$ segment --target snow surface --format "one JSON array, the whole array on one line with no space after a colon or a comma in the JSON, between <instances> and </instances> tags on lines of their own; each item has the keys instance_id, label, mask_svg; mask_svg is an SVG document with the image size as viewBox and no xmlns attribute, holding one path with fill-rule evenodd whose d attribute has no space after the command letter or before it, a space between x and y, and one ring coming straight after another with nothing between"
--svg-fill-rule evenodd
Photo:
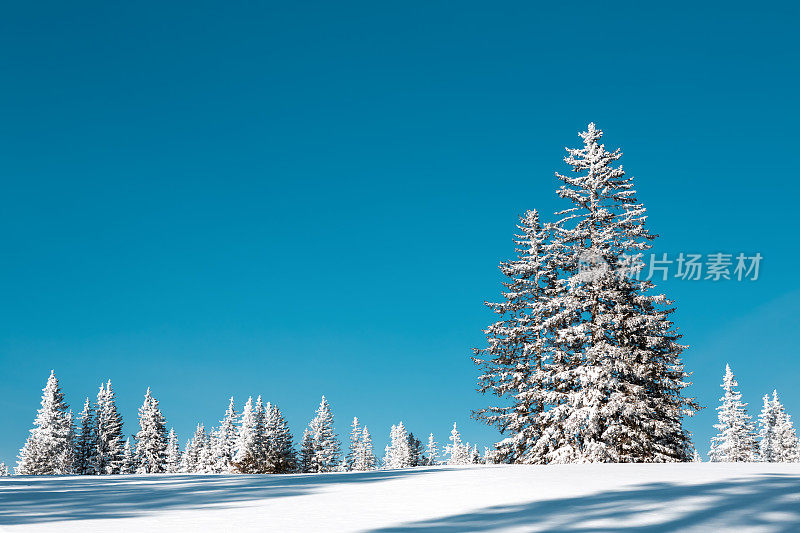
<instances>
[{"instance_id":1,"label":"snow surface","mask_svg":"<svg viewBox=\"0 0 800 533\"><path fill-rule=\"evenodd\" d=\"M154 532L349 531L443 530L448 531L600 531L633 529L651 531L800 531L800 464L718 463L685 463L681 464L602 464L531 466L480 466L423 468L387 471L285 475L218 475L172 474L119 476L23 477L0 478L0 531Z\"/></svg>"}]
</instances>

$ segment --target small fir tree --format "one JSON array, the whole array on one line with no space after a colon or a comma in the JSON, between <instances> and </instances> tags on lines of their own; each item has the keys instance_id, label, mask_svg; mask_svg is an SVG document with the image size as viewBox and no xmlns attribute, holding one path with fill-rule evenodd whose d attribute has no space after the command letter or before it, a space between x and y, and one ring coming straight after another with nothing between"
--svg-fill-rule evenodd
<instances>
[{"instance_id":1,"label":"small fir tree","mask_svg":"<svg viewBox=\"0 0 800 533\"><path fill-rule=\"evenodd\" d=\"M139 408L139 430L135 437L137 462L137 473L162 473L166 471L167 440L166 421L160 410L158 401L151 394L150 388L147 387L143 405Z\"/></svg>"},{"instance_id":2,"label":"small fir tree","mask_svg":"<svg viewBox=\"0 0 800 533\"><path fill-rule=\"evenodd\" d=\"M750 417L745 410L747 404L741 401L742 395L737 389L738 384L728 364L726 366L722 384L724 395L720 399L720 405L717 409L718 415L718 423L713 426L718 432L716 436L712 438L709 454L711 462L742 462L753 461L757 459L758 453L755 430Z\"/></svg>"}]
</instances>

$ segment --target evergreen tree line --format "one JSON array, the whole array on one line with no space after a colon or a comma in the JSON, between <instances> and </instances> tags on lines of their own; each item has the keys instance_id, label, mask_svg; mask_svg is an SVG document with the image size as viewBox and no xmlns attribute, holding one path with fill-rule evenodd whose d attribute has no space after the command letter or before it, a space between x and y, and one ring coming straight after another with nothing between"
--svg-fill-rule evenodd
<instances>
[{"instance_id":1,"label":"evergreen tree line","mask_svg":"<svg viewBox=\"0 0 800 533\"><path fill-rule=\"evenodd\" d=\"M742 401L742 393L737 389L738 383L729 365L726 366L721 387L725 390L717 408L718 422L714 427L718 433L712 438L709 454L710 462L800 462L800 444L790 416L780 401L776 391L763 397L763 406L758 418L758 428L745 408L749 405Z\"/></svg>"},{"instance_id":2,"label":"evergreen tree line","mask_svg":"<svg viewBox=\"0 0 800 533\"><path fill-rule=\"evenodd\" d=\"M28 438L20 451L16 471L17 475L83 475L177 473L244 473L249 474L306 472L361 471L450 464L455 465L491 461L491 455L487 450L481 459L476 447L462 442L455 424L448 444L443 451L446 457L440 460L438 445L431 433L425 446L400 423L392 427L384 459L380 463L374 454L370 431L355 418L352 422L349 449L343 458L331 408L324 396L302 437L298 455L288 424L277 405L263 402L261 396L248 398L241 413L237 413L233 397L219 425L208 430L200 423L181 451L174 429L167 430L166 419L148 387L138 414L139 429L132 439L124 437L122 418L116 407L116 399L110 381L101 385L95 403L87 399L75 421L55 375L52 371L42 394L41 405ZM0 462L0 475L8 475L7 467Z\"/></svg>"},{"instance_id":3,"label":"evergreen tree line","mask_svg":"<svg viewBox=\"0 0 800 533\"><path fill-rule=\"evenodd\" d=\"M499 263L504 287L500 301L486 304L499 318L486 329L487 346L474 351L473 360L479 367L478 391L498 397L489 405L475 412L475 417L497 427L505 438L496 444L497 461L513 463L634 462L674 462L691 460L694 448L682 421L700 408L682 393L690 385L681 357L684 347L670 316L674 310L665 295L654 293L654 283L641 279L643 253L651 248L656 235L647 230L645 207L637 201L633 178L615 164L622 156L621 150L608 151L601 142L603 132L592 123L580 136L584 144L578 149L567 148L568 175L555 174L560 184L555 194L564 201L564 209L555 213L553 222L543 222L535 209L521 215L515 240L516 259Z\"/></svg>"}]
</instances>

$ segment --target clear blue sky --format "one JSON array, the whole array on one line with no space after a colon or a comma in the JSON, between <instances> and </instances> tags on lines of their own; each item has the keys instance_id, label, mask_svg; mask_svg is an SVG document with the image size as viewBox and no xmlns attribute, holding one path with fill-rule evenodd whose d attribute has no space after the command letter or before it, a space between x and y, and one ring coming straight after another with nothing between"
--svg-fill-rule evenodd
<instances>
[{"instance_id":1,"label":"clear blue sky","mask_svg":"<svg viewBox=\"0 0 800 533\"><path fill-rule=\"evenodd\" d=\"M800 420L797 247L798 57L796 4L568 3L375 2L113 3L16 2L4 5L0 19L0 152L2 259L0 263L0 459L11 463L27 435L49 370L54 367L75 410L108 377L115 385L128 433L135 432L135 413L149 385L183 442L197 421L215 424L233 394L239 404L256 393L280 405L298 436L324 393L333 405L340 434L355 414L371 428L380 454L391 424L402 419L411 431L444 439L455 419L467 440L490 444L497 433L469 419L469 410L485 404L474 391L476 372L469 358L492 316L481 303L499 295L498 261L510 257L517 213L536 207L546 214L564 206L553 193L565 145L574 146L589 120L605 129L607 145L623 147L625 168L635 176L661 251L760 253L765 257L757 283L668 281L660 287L677 302L675 320L689 346L684 358L696 384L691 391L708 408L689 422L701 450L706 451L724 364L730 361L755 411L763 394L777 387L796 421Z\"/></svg>"}]
</instances>

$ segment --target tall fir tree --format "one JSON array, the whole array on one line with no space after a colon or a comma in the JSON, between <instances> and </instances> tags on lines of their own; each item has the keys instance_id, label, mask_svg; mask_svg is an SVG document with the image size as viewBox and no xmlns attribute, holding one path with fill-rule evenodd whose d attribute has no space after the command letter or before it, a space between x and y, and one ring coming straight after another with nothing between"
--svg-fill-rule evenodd
<instances>
[{"instance_id":1,"label":"tall fir tree","mask_svg":"<svg viewBox=\"0 0 800 533\"><path fill-rule=\"evenodd\" d=\"M135 437L137 466L136 471L140 473L162 473L166 471L166 452L167 444L166 421L160 410L158 401L152 395L148 386L143 403L139 410L139 430Z\"/></svg>"},{"instance_id":2,"label":"tall fir tree","mask_svg":"<svg viewBox=\"0 0 800 533\"><path fill-rule=\"evenodd\" d=\"M425 455L425 450L420 440L415 438L414 433L409 433L408 438L408 445L410 457L410 466L412 467L423 466L427 464L427 458Z\"/></svg>"},{"instance_id":3,"label":"tall fir tree","mask_svg":"<svg viewBox=\"0 0 800 533\"><path fill-rule=\"evenodd\" d=\"M461 436L457 428L457 424L454 423L450 438L450 443L445 448L445 455L449 455L447 462L448 465L460 465L469 464L470 460L470 449L469 445L462 442Z\"/></svg>"},{"instance_id":4,"label":"tall fir tree","mask_svg":"<svg viewBox=\"0 0 800 533\"><path fill-rule=\"evenodd\" d=\"M306 442L304 433L304 444L303 449L306 472L332 472L338 469L341 459L341 445L334 429L334 418L329 404L324 395L314 417L310 422L308 427L310 440Z\"/></svg>"},{"instance_id":5,"label":"tall fir tree","mask_svg":"<svg viewBox=\"0 0 800 533\"><path fill-rule=\"evenodd\" d=\"M800 444L794 427L790 415L784 412L784 416L779 425L778 433L781 438L782 462L800 462Z\"/></svg>"},{"instance_id":6,"label":"tall fir tree","mask_svg":"<svg viewBox=\"0 0 800 533\"><path fill-rule=\"evenodd\" d=\"M428 465L431 466L439 464L439 451L438 444L435 439L433 433L429 433L428 441L426 449L426 453L428 461Z\"/></svg>"},{"instance_id":7,"label":"tall fir tree","mask_svg":"<svg viewBox=\"0 0 800 533\"><path fill-rule=\"evenodd\" d=\"M409 448L409 436L402 422L396 425L392 425L390 433L390 442L385 449L385 455L383 461L384 468L389 469L397 469L410 467L412 462L411 451Z\"/></svg>"},{"instance_id":8,"label":"tall fir tree","mask_svg":"<svg viewBox=\"0 0 800 533\"><path fill-rule=\"evenodd\" d=\"M357 450L354 461L350 470L363 471L375 470L377 463L377 459L374 454L372 440L367 426L363 426L361 429L361 434L357 446Z\"/></svg>"},{"instance_id":9,"label":"tall fir tree","mask_svg":"<svg viewBox=\"0 0 800 533\"><path fill-rule=\"evenodd\" d=\"M181 471L181 454L177 437L172 427L169 432L167 440L166 459L166 473L177 473Z\"/></svg>"},{"instance_id":10,"label":"tall fir tree","mask_svg":"<svg viewBox=\"0 0 800 533\"><path fill-rule=\"evenodd\" d=\"M219 468L220 463L215 454L218 448L217 441L217 428L212 428L207 432L205 437L198 449L196 472L206 474L222 473Z\"/></svg>"},{"instance_id":11,"label":"tall fir tree","mask_svg":"<svg viewBox=\"0 0 800 533\"><path fill-rule=\"evenodd\" d=\"M288 424L277 405L268 403L266 410L265 435L265 450L266 462L270 473L290 473L297 471L297 456L294 448L293 439Z\"/></svg>"},{"instance_id":12,"label":"tall fir tree","mask_svg":"<svg viewBox=\"0 0 800 533\"><path fill-rule=\"evenodd\" d=\"M71 414L55 374L52 370L44 388L39 409L29 436L23 447L20 451L18 465L16 470L18 475L65 475L74 473L75 458L73 437L74 433Z\"/></svg>"},{"instance_id":13,"label":"tall fir tree","mask_svg":"<svg viewBox=\"0 0 800 533\"><path fill-rule=\"evenodd\" d=\"M726 366L722 384L724 395L720 399L720 405L717 409L718 413L718 423L713 426L719 432L712 439L709 453L710 461L715 462L745 462L757 460L758 455L758 447L755 434L755 429L750 416L746 412L746 403L741 402L742 394L737 390L738 384L728 364Z\"/></svg>"},{"instance_id":14,"label":"tall fir tree","mask_svg":"<svg viewBox=\"0 0 800 533\"><path fill-rule=\"evenodd\" d=\"M361 444L362 432L362 428L357 417L354 417L351 425L351 429L349 441L349 449L346 458L346 463L349 470L355 470L354 466L358 458Z\"/></svg>"},{"instance_id":15,"label":"tall fir tree","mask_svg":"<svg viewBox=\"0 0 800 533\"><path fill-rule=\"evenodd\" d=\"M198 424L194 435L188 440L181 458L181 471L185 473L195 473L199 472L202 466L201 461L201 453L206 446L208 437L203 424Z\"/></svg>"},{"instance_id":16,"label":"tall fir tree","mask_svg":"<svg viewBox=\"0 0 800 533\"><path fill-rule=\"evenodd\" d=\"M797 437L790 416L786 413L785 409L778 396L777 391L773 391L772 399L767 394L763 398L764 403L762 411L759 416L760 460L764 462L796 462L799 458Z\"/></svg>"},{"instance_id":17,"label":"tall fir tree","mask_svg":"<svg viewBox=\"0 0 800 533\"><path fill-rule=\"evenodd\" d=\"M124 445L122 429L123 425L122 417L119 413L116 406L116 399L110 381L105 384L101 384L97 397L96 412L96 431L97 441L96 468L98 474L115 474L120 473L123 459Z\"/></svg>"},{"instance_id":18,"label":"tall fir tree","mask_svg":"<svg viewBox=\"0 0 800 533\"><path fill-rule=\"evenodd\" d=\"M573 169L570 176L555 174L562 183L557 195L573 204L557 214L560 219L542 229L533 211L522 220L517 260L500 266L509 279L503 302L491 305L503 318L488 329L489 347L477 353L474 359L484 368L479 389L509 398L509 404L478 413L510 435L496 446L512 462L666 462L690 460L692 447L689 434L683 427L683 419L700 407L681 393L689 384L681 359L682 347L671 319L671 302L662 294L652 294L653 282L639 280L640 259L655 237L645 228L646 210L636 199L632 180L615 162L623 156L619 149L609 153L601 142L602 132L592 124L581 134L582 148L569 149L565 162Z\"/></svg>"},{"instance_id":19,"label":"tall fir tree","mask_svg":"<svg viewBox=\"0 0 800 533\"><path fill-rule=\"evenodd\" d=\"M303 433L301 440L300 461L300 471L306 473L313 472L315 451L314 438L310 429L306 428Z\"/></svg>"},{"instance_id":20,"label":"tall fir tree","mask_svg":"<svg viewBox=\"0 0 800 533\"><path fill-rule=\"evenodd\" d=\"M485 304L501 318L485 330L489 346L476 352L472 360L481 367L482 372L479 378L479 392L494 394L502 403L476 411L476 417L498 427L507 437L497 444L498 453L508 462L540 463L545 461L543 457L535 455L535 446L541 436L540 416L544 408L546 386L543 369L547 362L547 320L552 313L556 274L549 248L549 228L541 225L538 212L534 210L521 215L518 226L519 232L515 237L517 259L500 263L499 269L506 278L502 301Z\"/></svg>"},{"instance_id":21,"label":"tall fir tree","mask_svg":"<svg viewBox=\"0 0 800 533\"><path fill-rule=\"evenodd\" d=\"M97 473L96 466L97 442L95 415L95 411L89 398L87 396L82 410L78 417L80 428L76 441L75 450L75 473L81 475L92 475Z\"/></svg>"},{"instance_id":22,"label":"tall fir tree","mask_svg":"<svg viewBox=\"0 0 800 533\"><path fill-rule=\"evenodd\" d=\"M244 473L270 473L274 467L267 461L266 412L261 396L258 396L254 405L249 397L242 416L239 437L239 443L237 447L236 461L234 465L237 471Z\"/></svg>"},{"instance_id":23,"label":"tall fir tree","mask_svg":"<svg viewBox=\"0 0 800 533\"><path fill-rule=\"evenodd\" d=\"M215 433L214 446L214 455L217 461L216 471L220 473L229 473L234 471L233 463L236 451L237 439L237 414L235 410L234 398L232 396L229 401L229 405L220 424Z\"/></svg>"},{"instance_id":24,"label":"tall fir tree","mask_svg":"<svg viewBox=\"0 0 800 533\"><path fill-rule=\"evenodd\" d=\"M243 409L238 431L236 452L234 465L238 472L249 473L259 451L259 439L258 416L251 397L249 397Z\"/></svg>"}]
</instances>

